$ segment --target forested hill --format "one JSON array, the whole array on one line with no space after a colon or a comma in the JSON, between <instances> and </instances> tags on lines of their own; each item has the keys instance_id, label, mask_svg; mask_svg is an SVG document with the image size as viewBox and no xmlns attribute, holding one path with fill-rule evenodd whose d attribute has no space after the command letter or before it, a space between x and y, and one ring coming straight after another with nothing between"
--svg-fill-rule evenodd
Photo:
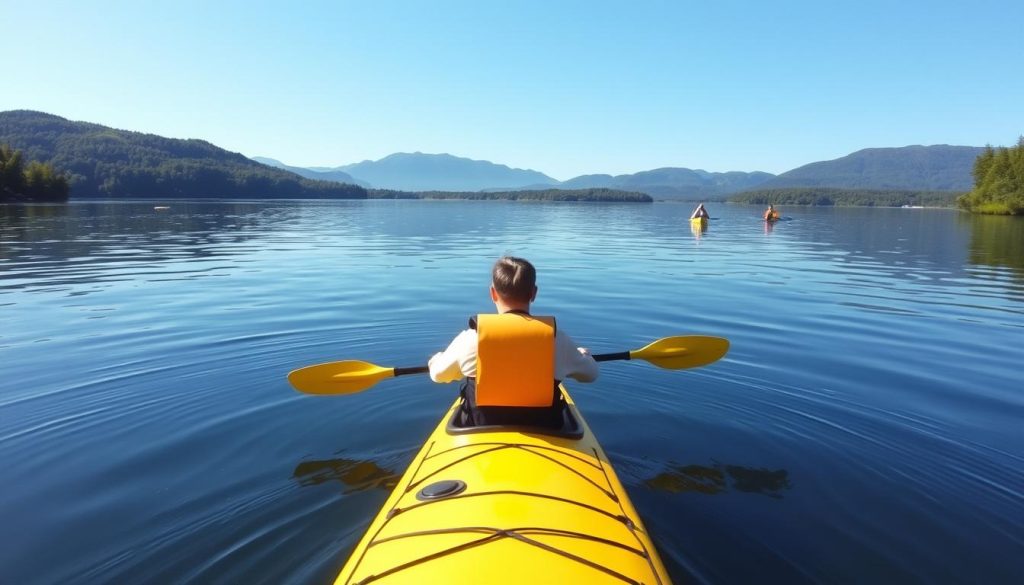
<instances>
[{"instance_id":1,"label":"forested hill","mask_svg":"<svg viewBox=\"0 0 1024 585\"><path fill-rule=\"evenodd\" d=\"M26 159L47 163L69 178L71 197L106 197L113 198L146 197L346 198L367 198L366 189L355 185L311 180L255 162L240 154L227 151L202 140L171 139L155 135L115 129L96 124L70 121L55 115L25 110L0 112L0 143L24 152Z\"/></svg>"},{"instance_id":2,"label":"forested hill","mask_svg":"<svg viewBox=\"0 0 1024 585\"><path fill-rule=\"evenodd\" d=\"M830 187L848 189L934 191L969 191L972 186L972 169L976 158L985 150L980 147L937 145L933 146L911 146L896 148L873 148L861 150L837 159L811 163L781 174L757 187L763 189L802 187Z\"/></svg>"}]
</instances>

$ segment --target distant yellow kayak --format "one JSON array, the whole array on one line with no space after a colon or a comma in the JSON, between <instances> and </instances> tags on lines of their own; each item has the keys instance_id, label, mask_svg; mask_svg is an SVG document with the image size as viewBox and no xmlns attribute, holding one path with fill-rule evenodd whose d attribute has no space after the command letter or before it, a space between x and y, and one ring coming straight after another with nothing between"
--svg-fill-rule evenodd
<instances>
[{"instance_id":1,"label":"distant yellow kayak","mask_svg":"<svg viewBox=\"0 0 1024 585\"><path fill-rule=\"evenodd\" d=\"M336 580L336 584L428 584L432 583L513 584L549 583L568 584L631 583L663 584L671 582L650 538L609 461L563 386L562 390L569 405L566 425L553 435L521 427L454 428L449 423L459 404L455 403L425 443L362 538Z\"/></svg>"},{"instance_id":2,"label":"distant yellow kayak","mask_svg":"<svg viewBox=\"0 0 1024 585\"><path fill-rule=\"evenodd\" d=\"M690 221L692 226L706 227L708 223L708 217L698 217L696 218L691 218Z\"/></svg>"}]
</instances>

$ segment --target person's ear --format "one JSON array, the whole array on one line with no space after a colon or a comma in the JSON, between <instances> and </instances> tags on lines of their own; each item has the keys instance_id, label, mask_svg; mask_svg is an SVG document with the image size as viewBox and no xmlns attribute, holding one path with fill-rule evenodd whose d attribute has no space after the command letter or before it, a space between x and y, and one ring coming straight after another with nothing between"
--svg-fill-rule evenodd
<instances>
[{"instance_id":1,"label":"person's ear","mask_svg":"<svg viewBox=\"0 0 1024 585\"><path fill-rule=\"evenodd\" d=\"M496 303L498 300L498 295L496 290L492 284L490 287L490 297L492 301Z\"/></svg>"},{"instance_id":2,"label":"person's ear","mask_svg":"<svg viewBox=\"0 0 1024 585\"><path fill-rule=\"evenodd\" d=\"M539 289L535 286L533 290L532 297L531 295L530 301L534 303L538 290Z\"/></svg>"}]
</instances>

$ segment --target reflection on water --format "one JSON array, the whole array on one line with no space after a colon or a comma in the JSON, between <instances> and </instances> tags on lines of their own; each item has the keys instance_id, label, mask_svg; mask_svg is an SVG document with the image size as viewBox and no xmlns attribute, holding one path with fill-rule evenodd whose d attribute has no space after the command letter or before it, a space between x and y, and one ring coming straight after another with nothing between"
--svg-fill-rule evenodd
<instances>
[{"instance_id":1,"label":"reflection on water","mask_svg":"<svg viewBox=\"0 0 1024 585\"><path fill-rule=\"evenodd\" d=\"M360 461L341 458L337 459L305 461L298 463L293 472L293 477L304 487L319 485L328 482L337 481L346 486L344 493L349 493L379 488L387 490L393 489L401 476L389 470L380 468L374 461Z\"/></svg>"},{"instance_id":2,"label":"reflection on water","mask_svg":"<svg viewBox=\"0 0 1024 585\"><path fill-rule=\"evenodd\" d=\"M673 493L694 492L709 495L719 494L732 489L739 492L760 494L775 498L782 498L781 492L790 488L788 473L785 469L774 470L761 468L752 468L735 465L725 465L716 463L710 466L698 465L672 465L669 470L643 482L650 488Z\"/></svg>"},{"instance_id":3,"label":"reflection on water","mask_svg":"<svg viewBox=\"0 0 1024 585\"><path fill-rule=\"evenodd\" d=\"M972 264L1002 268L1008 268L1013 276L1020 281L1024 281L1024 218L1003 216L972 216L962 221L969 222L971 229L969 260Z\"/></svg>"},{"instance_id":4,"label":"reflection on water","mask_svg":"<svg viewBox=\"0 0 1024 585\"><path fill-rule=\"evenodd\" d=\"M150 203L91 203L87 205L38 205L0 206L0 261L10 262L10 268L0 273L0 289L64 287L100 282L128 281L141 278L176 278L178 263L184 261L198 267L202 261L228 260L257 249L256 245L268 229L284 229L302 207L267 209L257 204L227 203L214 205L182 202L175 205L173 211L157 210ZM222 266L208 265L206 275ZM76 294L88 294L96 291L85 289Z\"/></svg>"}]
</instances>

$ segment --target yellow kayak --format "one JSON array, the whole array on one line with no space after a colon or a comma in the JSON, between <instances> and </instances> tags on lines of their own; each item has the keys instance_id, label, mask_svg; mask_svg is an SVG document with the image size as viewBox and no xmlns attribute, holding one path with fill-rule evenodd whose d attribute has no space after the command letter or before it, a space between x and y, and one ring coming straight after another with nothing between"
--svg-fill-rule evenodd
<instances>
[{"instance_id":1,"label":"yellow kayak","mask_svg":"<svg viewBox=\"0 0 1024 585\"><path fill-rule=\"evenodd\" d=\"M458 407L458 400L429 437L362 538L336 580L336 584L432 584L633 583L660 584L671 582L650 538L609 461L563 386L568 412L564 428L551 431L511 427L456 428L452 421Z\"/></svg>"},{"instance_id":2,"label":"yellow kayak","mask_svg":"<svg viewBox=\"0 0 1024 585\"><path fill-rule=\"evenodd\" d=\"M691 218L690 221L692 226L706 227L708 223L708 217L698 217L696 218Z\"/></svg>"}]
</instances>

